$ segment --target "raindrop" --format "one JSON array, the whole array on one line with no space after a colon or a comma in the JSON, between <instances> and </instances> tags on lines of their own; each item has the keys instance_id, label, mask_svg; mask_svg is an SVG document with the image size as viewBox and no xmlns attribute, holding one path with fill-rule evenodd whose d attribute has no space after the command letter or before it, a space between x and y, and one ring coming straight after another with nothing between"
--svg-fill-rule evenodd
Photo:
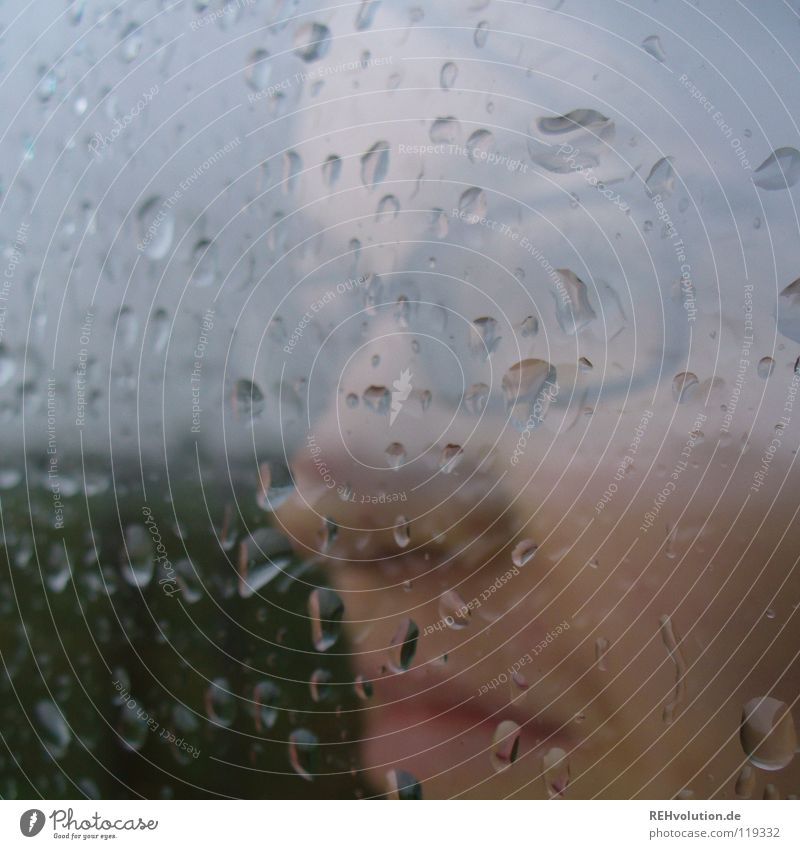
<instances>
[{"instance_id":1,"label":"raindrop","mask_svg":"<svg viewBox=\"0 0 800 849\"><path fill-rule=\"evenodd\" d=\"M433 142L437 144L455 144L459 139L461 132L461 127L459 121L452 116L437 118L433 123L430 129L430 137Z\"/></svg>"},{"instance_id":2,"label":"raindrop","mask_svg":"<svg viewBox=\"0 0 800 849\"><path fill-rule=\"evenodd\" d=\"M674 170L672 165L673 157L669 156L658 160L652 168L645 182L646 189L651 196L669 194L673 191L675 176Z\"/></svg>"},{"instance_id":3,"label":"raindrop","mask_svg":"<svg viewBox=\"0 0 800 849\"><path fill-rule=\"evenodd\" d=\"M538 548L537 544L529 539L524 539L517 544L514 548L511 556L513 564L518 567L522 567L532 559Z\"/></svg>"},{"instance_id":4,"label":"raindrop","mask_svg":"<svg viewBox=\"0 0 800 849\"><path fill-rule=\"evenodd\" d=\"M469 624L470 611L466 603L460 594L455 590L452 589L445 592L440 598L438 604L438 612L441 620L450 628L454 630L460 630L466 628Z\"/></svg>"},{"instance_id":5,"label":"raindrop","mask_svg":"<svg viewBox=\"0 0 800 849\"><path fill-rule=\"evenodd\" d=\"M644 39L642 43L643 49L660 62L664 62L666 58L666 55L661 44L659 37L656 35L651 35Z\"/></svg>"},{"instance_id":6,"label":"raindrop","mask_svg":"<svg viewBox=\"0 0 800 849\"><path fill-rule=\"evenodd\" d=\"M252 51L247 58L245 73L245 78L248 85L256 91L264 91L268 86L271 75L271 64L269 61L269 54L266 50L258 48Z\"/></svg>"},{"instance_id":7,"label":"raindrop","mask_svg":"<svg viewBox=\"0 0 800 849\"><path fill-rule=\"evenodd\" d=\"M125 548L121 554L123 562L123 577L129 585L140 588L144 588L150 583L154 570L155 562L153 556L150 534L143 525L135 524L127 527L125 531Z\"/></svg>"},{"instance_id":8,"label":"raindrop","mask_svg":"<svg viewBox=\"0 0 800 849\"><path fill-rule=\"evenodd\" d=\"M325 651L335 644L341 632L341 622L344 612L344 605L339 595L329 588L316 588L310 593L308 601L308 609L311 620L312 640L317 651Z\"/></svg>"},{"instance_id":9,"label":"raindrop","mask_svg":"<svg viewBox=\"0 0 800 849\"><path fill-rule=\"evenodd\" d=\"M672 722L678 709L683 702L685 697L686 684L685 679L687 670L685 662L669 616L665 615L660 618L660 629L663 642L673 662L675 670L675 684L673 690L664 706L662 716L664 722L668 724Z\"/></svg>"},{"instance_id":10,"label":"raindrop","mask_svg":"<svg viewBox=\"0 0 800 849\"><path fill-rule=\"evenodd\" d=\"M257 497L257 504L263 510L271 512L280 507L294 491L294 484L289 467L282 463L265 463L259 465Z\"/></svg>"},{"instance_id":11,"label":"raindrop","mask_svg":"<svg viewBox=\"0 0 800 849\"><path fill-rule=\"evenodd\" d=\"M481 129L472 133L467 140L466 147L470 160L473 162L484 160L493 149L495 144L495 140L493 135L489 130Z\"/></svg>"},{"instance_id":12,"label":"raindrop","mask_svg":"<svg viewBox=\"0 0 800 849\"><path fill-rule=\"evenodd\" d=\"M420 782L411 774L403 770L395 769L387 772L386 777L388 788L387 796L393 800L422 800L422 788Z\"/></svg>"},{"instance_id":13,"label":"raindrop","mask_svg":"<svg viewBox=\"0 0 800 849\"><path fill-rule=\"evenodd\" d=\"M360 31L371 28L375 14L380 4L381 0L363 0L357 14L355 24L356 29Z\"/></svg>"},{"instance_id":14,"label":"raindrop","mask_svg":"<svg viewBox=\"0 0 800 849\"><path fill-rule=\"evenodd\" d=\"M768 190L786 189L794 185L800 178L800 152L790 147L783 147L776 150L756 169L753 180L757 187Z\"/></svg>"},{"instance_id":15,"label":"raindrop","mask_svg":"<svg viewBox=\"0 0 800 849\"><path fill-rule=\"evenodd\" d=\"M482 48L486 45L489 32L488 23L486 20L479 22L474 32L474 42L476 47Z\"/></svg>"},{"instance_id":16,"label":"raindrop","mask_svg":"<svg viewBox=\"0 0 800 849\"><path fill-rule=\"evenodd\" d=\"M773 373L775 365L775 361L770 357L764 357L758 362L757 369L758 376L763 379L768 379Z\"/></svg>"},{"instance_id":17,"label":"raindrop","mask_svg":"<svg viewBox=\"0 0 800 849\"><path fill-rule=\"evenodd\" d=\"M502 387L507 409L522 403L535 403L548 381L553 382L555 377L555 369L547 362L540 359L530 358L521 361L511 366L502 379Z\"/></svg>"},{"instance_id":18,"label":"raindrop","mask_svg":"<svg viewBox=\"0 0 800 849\"><path fill-rule=\"evenodd\" d=\"M487 359L496 349L502 339L497 334L497 321L491 317L483 317L473 320L470 326L469 344L473 354L481 356L483 359Z\"/></svg>"},{"instance_id":19,"label":"raindrop","mask_svg":"<svg viewBox=\"0 0 800 849\"><path fill-rule=\"evenodd\" d=\"M246 421L251 421L263 412L265 399L263 393L257 384L247 379L240 379L233 385L232 396L233 411L236 417Z\"/></svg>"},{"instance_id":20,"label":"raindrop","mask_svg":"<svg viewBox=\"0 0 800 849\"><path fill-rule=\"evenodd\" d=\"M398 442L392 442L386 449L385 453L389 467L397 470L404 462L406 458L406 452L404 446Z\"/></svg>"},{"instance_id":21,"label":"raindrop","mask_svg":"<svg viewBox=\"0 0 800 849\"><path fill-rule=\"evenodd\" d=\"M610 123L609 119L597 111L590 109L577 109L563 115L554 117L546 117L537 119L537 125L540 132L549 135L559 135L572 132L578 129L600 130L604 128Z\"/></svg>"},{"instance_id":22,"label":"raindrop","mask_svg":"<svg viewBox=\"0 0 800 849\"><path fill-rule=\"evenodd\" d=\"M132 62L137 58L141 50L143 40L140 25L135 22L131 22L126 26L121 35L120 39L122 59L126 62Z\"/></svg>"},{"instance_id":23,"label":"raindrop","mask_svg":"<svg viewBox=\"0 0 800 849\"><path fill-rule=\"evenodd\" d=\"M490 756L491 764L495 772L503 771L516 761L519 751L521 732L520 726L512 720L503 720L497 726L494 732Z\"/></svg>"},{"instance_id":24,"label":"raindrop","mask_svg":"<svg viewBox=\"0 0 800 849\"><path fill-rule=\"evenodd\" d=\"M342 161L340 157L336 155L330 155L325 161L322 166L323 181L328 187L332 187L338 180L341 172L342 165Z\"/></svg>"},{"instance_id":25,"label":"raindrop","mask_svg":"<svg viewBox=\"0 0 800 849\"><path fill-rule=\"evenodd\" d=\"M471 187L462 193L459 202L459 216L468 223L473 224L478 223L481 219L486 217L487 211L487 202L485 194L482 189L475 187Z\"/></svg>"},{"instance_id":26,"label":"raindrop","mask_svg":"<svg viewBox=\"0 0 800 849\"><path fill-rule=\"evenodd\" d=\"M556 747L548 750L542 758L542 765L543 777L548 796L552 799L563 798L571 779L570 768L566 752L562 749Z\"/></svg>"},{"instance_id":27,"label":"raindrop","mask_svg":"<svg viewBox=\"0 0 800 849\"><path fill-rule=\"evenodd\" d=\"M354 689L358 698L362 700L367 700L373 696L373 687L372 682L366 679L362 675L358 675L354 682Z\"/></svg>"},{"instance_id":28,"label":"raindrop","mask_svg":"<svg viewBox=\"0 0 800 849\"><path fill-rule=\"evenodd\" d=\"M229 727L233 724L236 714L237 703L234 695L231 691L231 686L228 680L224 678L217 678L212 681L205 694L205 708L207 716L214 724L224 727Z\"/></svg>"},{"instance_id":29,"label":"raindrop","mask_svg":"<svg viewBox=\"0 0 800 849\"><path fill-rule=\"evenodd\" d=\"M390 194L383 197L379 202L376 212L376 220L385 219L395 219L399 212L400 204L396 196Z\"/></svg>"},{"instance_id":30,"label":"raindrop","mask_svg":"<svg viewBox=\"0 0 800 849\"><path fill-rule=\"evenodd\" d=\"M0 344L0 388L9 382L16 372L16 366L13 358L4 345Z\"/></svg>"},{"instance_id":31,"label":"raindrop","mask_svg":"<svg viewBox=\"0 0 800 849\"><path fill-rule=\"evenodd\" d=\"M452 88L456 81L458 74L458 69L455 63L451 62L447 62L442 67L440 73L440 84L442 89L448 90Z\"/></svg>"},{"instance_id":32,"label":"raindrop","mask_svg":"<svg viewBox=\"0 0 800 849\"><path fill-rule=\"evenodd\" d=\"M391 392L384 386L376 386L374 385L367 388L362 395L365 405L376 413L383 415L387 413L389 409L391 400Z\"/></svg>"},{"instance_id":33,"label":"raindrop","mask_svg":"<svg viewBox=\"0 0 800 849\"><path fill-rule=\"evenodd\" d=\"M792 761L797 747L797 738L791 711L785 703L771 697L759 697L749 701L743 706L740 730L740 739L743 750L752 764L762 769L770 771L783 769Z\"/></svg>"},{"instance_id":34,"label":"raindrop","mask_svg":"<svg viewBox=\"0 0 800 849\"><path fill-rule=\"evenodd\" d=\"M448 444L444 447L439 463L439 470L444 474L451 474L460 464L463 458L464 452L461 446L456 444Z\"/></svg>"},{"instance_id":35,"label":"raindrop","mask_svg":"<svg viewBox=\"0 0 800 849\"><path fill-rule=\"evenodd\" d=\"M605 638L599 637L595 643L595 660L598 670L603 672L607 671L606 658L610 645L609 641Z\"/></svg>"},{"instance_id":36,"label":"raindrop","mask_svg":"<svg viewBox=\"0 0 800 849\"><path fill-rule=\"evenodd\" d=\"M466 391L464 398L464 405L466 410L473 415L479 415L484 411L490 392L490 387L484 383L476 383L469 386Z\"/></svg>"},{"instance_id":37,"label":"raindrop","mask_svg":"<svg viewBox=\"0 0 800 849\"><path fill-rule=\"evenodd\" d=\"M143 714L139 716L137 706L126 705L122 708L118 728L121 743L132 751L141 751L147 739L148 733L147 717Z\"/></svg>"},{"instance_id":38,"label":"raindrop","mask_svg":"<svg viewBox=\"0 0 800 849\"><path fill-rule=\"evenodd\" d=\"M279 716L279 711L276 707L281 695L281 691L275 683L265 680L255 685L253 693L255 726L259 733L272 728L276 723Z\"/></svg>"},{"instance_id":39,"label":"raindrop","mask_svg":"<svg viewBox=\"0 0 800 849\"><path fill-rule=\"evenodd\" d=\"M394 672L403 672L408 670L415 656L419 634L418 626L410 618L405 618L401 622L390 644L389 653L389 663Z\"/></svg>"},{"instance_id":40,"label":"raindrop","mask_svg":"<svg viewBox=\"0 0 800 849\"><path fill-rule=\"evenodd\" d=\"M384 180L387 174L389 165L389 153L390 147L387 141L378 141L361 157L361 179L363 184L369 188L374 188L376 185Z\"/></svg>"},{"instance_id":41,"label":"raindrop","mask_svg":"<svg viewBox=\"0 0 800 849\"><path fill-rule=\"evenodd\" d=\"M359 403L359 399L356 393L348 393L345 400L348 408L353 409L357 407Z\"/></svg>"},{"instance_id":42,"label":"raindrop","mask_svg":"<svg viewBox=\"0 0 800 849\"><path fill-rule=\"evenodd\" d=\"M558 291L552 293L556 304L556 316L562 331L569 335L574 335L596 318L596 314L590 305L587 287L583 281L569 269L557 269L556 272L562 285L557 287Z\"/></svg>"},{"instance_id":43,"label":"raindrop","mask_svg":"<svg viewBox=\"0 0 800 849\"><path fill-rule=\"evenodd\" d=\"M401 549L407 547L410 541L410 522L402 515L397 518L393 531L394 540Z\"/></svg>"},{"instance_id":44,"label":"raindrop","mask_svg":"<svg viewBox=\"0 0 800 849\"><path fill-rule=\"evenodd\" d=\"M534 336L538 333L539 325L538 319L533 316L528 316L520 323L520 331L522 336L527 338Z\"/></svg>"},{"instance_id":45,"label":"raindrop","mask_svg":"<svg viewBox=\"0 0 800 849\"><path fill-rule=\"evenodd\" d=\"M217 271L216 246L208 239L201 239L194 246L191 259L192 271L191 282L198 287L209 287L215 282Z\"/></svg>"},{"instance_id":46,"label":"raindrop","mask_svg":"<svg viewBox=\"0 0 800 849\"><path fill-rule=\"evenodd\" d=\"M697 376L693 373L689 372L681 372L674 377L672 385L673 398L678 403L686 403L691 400L699 383Z\"/></svg>"},{"instance_id":47,"label":"raindrop","mask_svg":"<svg viewBox=\"0 0 800 849\"><path fill-rule=\"evenodd\" d=\"M318 22L302 24L297 30L294 37L294 53L306 62L313 62L321 58L327 53L330 46L330 31L328 27Z\"/></svg>"},{"instance_id":48,"label":"raindrop","mask_svg":"<svg viewBox=\"0 0 800 849\"><path fill-rule=\"evenodd\" d=\"M150 259L159 260L166 256L171 246L174 233L174 218L171 212L164 208L165 204L160 196L153 196L144 202L137 213L139 240L137 247Z\"/></svg>"},{"instance_id":49,"label":"raindrop","mask_svg":"<svg viewBox=\"0 0 800 849\"><path fill-rule=\"evenodd\" d=\"M317 669L312 672L309 682L310 693L313 702L317 703L329 701L333 694L333 688L329 685L333 679L333 675L329 670L321 669Z\"/></svg>"},{"instance_id":50,"label":"raindrop","mask_svg":"<svg viewBox=\"0 0 800 849\"><path fill-rule=\"evenodd\" d=\"M781 292L778 309L777 326L780 333L796 342L800 342L800 277L789 285Z\"/></svg>"},{"instance_id":51,"label":"raindrop","mask_svg":"<svg viewBox=\"0 0 800 849\"><path fill-rule=\"evenodd\" d=\"M34 716L45 747L54 759L59 759L65 754L71 741L72 735L63 715L55 703L49 700L41 700L34 706Z\"/></svg>"},{"instance_id":52,"label":"raindrop","mask_svg":"<svg viewBox=\"0 0 800 849\"><path fill-rule=\"evenodd\" d=\"M289 759L294 771L306 781L312 781L316 771L316 764L318 748L318 738L309 730L300 728L292 731L289 736Z\"/></svg>"}]
</instances>

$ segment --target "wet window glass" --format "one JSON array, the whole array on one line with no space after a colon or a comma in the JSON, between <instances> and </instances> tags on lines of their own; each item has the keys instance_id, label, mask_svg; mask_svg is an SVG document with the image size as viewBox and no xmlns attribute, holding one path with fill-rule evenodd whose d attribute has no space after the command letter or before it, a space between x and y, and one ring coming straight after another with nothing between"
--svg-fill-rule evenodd
<instances>
[{"instance_id":1,"label":"wet window glass","mask_svg":"<svg viewBox=\"0 0 800 849\"><path fill-rule=\"evenodd\" d=\"M10 1L0 6L0 655L0 794L3 798L584 799L781 799L800 793L797 719L800 699L797 451L800 444L800 90L797 85L800 11L796 3L533 0L360 1L336 5L283 0Z\"/></svg>"}]
</instances>

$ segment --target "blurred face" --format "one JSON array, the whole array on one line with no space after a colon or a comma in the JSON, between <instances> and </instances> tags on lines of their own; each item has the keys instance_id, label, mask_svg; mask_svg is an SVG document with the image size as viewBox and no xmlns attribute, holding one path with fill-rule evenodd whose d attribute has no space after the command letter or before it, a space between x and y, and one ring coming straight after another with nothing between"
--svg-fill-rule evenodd
<instances>
[{"instance_id":1,"label":"blurred face","mask_svg":"<svg viewBox=\"0 0 800 849\"><path fill-rule=\"evenodd\" d=\"M772 426L750 436L757 449L746 454L733 438L714 445L705 435L709 413L697 397L676 406L671 387L656 393L656 401L586 410L574 400L593 385L591 371L562 368L564 379L531 363L505 376L506 414L463 410L450 417L423 406L400 380L384 415L362 399L356 408L344 397L320 419L292 463L297 490L277 518L299 547L327 560L331 583L342 597L348 644L356 674L373 684L373 695L364 702L360 756L378 794L391 789L393 769L412 774L428 797L652 797L728 795L757 793L775 776L756 778L740 739L743 706L754 697L775 696L750 724L750 745L773 746L772 767L786 765L794 749L793 728L780 726L778 703L796 699L796 625L790 620L798 585L792 566L799 552L794 534L778 539L770 527L791 528L794 508L774 499L786 471L775 467L757 493L745 491L761 467L762 449L776 436ZM372 365L368 352L348 378L390 387L390 374L409 368L411 385L422 389L431 378L403 335L383 344L385 367ZM790 788L798 773L790 767L780 774Z\"/></svg>"}]
</instances>

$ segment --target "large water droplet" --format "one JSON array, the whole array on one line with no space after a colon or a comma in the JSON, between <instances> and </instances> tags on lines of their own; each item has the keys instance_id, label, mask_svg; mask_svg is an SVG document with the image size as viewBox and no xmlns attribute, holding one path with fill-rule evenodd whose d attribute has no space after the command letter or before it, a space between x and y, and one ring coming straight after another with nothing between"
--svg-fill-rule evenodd
<instances>
[{"instance_id":1,"label":"large water droplet","mask_svg":"<svg viewBox=\"0 0 800 849\"><path fill-rule=\"evenodd\" d=\"M319 741L315 734L306 729L300 728L292 731L289 736L289 759L294 771L306 781L312 781L315 775Z\"/></svg>"},{"instance_id":2,"label":"large water droplet","mask_svg":"<svg viewBox=\"0 0 800 849\"><path fill-rule=\"evenodd\" d=\"M468 139L466 145L469 157L472 162L479 162L486 158L493 149L495 144L494 136L489 130L483 129L479 129L472 133Z\"/></svg>"},{"instance_id":3,"label":"large water droplet","mask_svg":"<svg viewBox=\"0 0 800 849\"><path fill-rule=\"evenodd\" d=\"M778 331L783 335L796 342L800 342L800 277L791 283L781 292L778 305L777 323Z\"/></svg>"},{"instance_id":4,"label":"large water droplet","mask_svg":"<svg viewBox=\"0 0 800 849\"><path fill-rule=\"evenodd\" d=\"M363 184L369 188L373 188L385 179L389 166L389 155L390 147L387 141L378 141L362 156L361 163L361 179Z\"/></svg>"},{"instance_id":5,"label":"large water droplet","mask_svg":"<svg viewBox=\"0 0 800 849\"><path fill-rule=\"evenodd\" d=\"M478 223L481 219L486 217L488 206L486 196L482 189L475 187L471 187L462 193L459 202L459 213L462 219L471 224Z\"/></svg>"},{"instance_id":6,"label":"large water droplet","mask_svg":"<svg viewBox=\"0 0 800 849\"><path fill-rule=\"evenodd\" d=\"M549 798L554 799L564 797L571 778L570 773L570 768L567 754L563 749L555 747L547 751L542 759L543 778Z\"/></svg>"},{"instance_id":7,"label":"large water droplet","mask_svg":"<svg viewBox=\"0 0 800 849\"><path fill-rule=\"evenodd\" d=\"M330 32L327 26L317 22L302 24L297 30L294 37L294 53L306 62L313 62L321 58L327 53L330 46Z\"/></svg>"},{"instance_id":8,"label":"large water droplet","mask_svg":"<svg viewBox=\"0 0 800 849\"><path fill-rule=\"evenodd\" d=\"M389 409L391 401L391 394L387 387L374 385L367 388L363 394L363 401L368 408L379 414L383 415L387 413Z\"/></svg>"},{"instance_id":9,"label":"large water droplet","mask_svg":"<svg viewBox=\"0 0 800 849\"><path fill-rule=\"evenodd\" d=\"M452 589L447 591L440 597L438 605L438 612L441 620L450 628L454 630L459 630L465 628L469 625L470 612L465 601L456 590Z\"/></svg>"},{"instance_id":10,"label":"large water droplet","mask_svg":"<svg viewBox=\"0 0 800 849\"><path fill-rule=\"evenodd\" d=\"M338 594L329 588L315 588L309 596L308 607L311 620L312 640L317 651L325 651L335 644L341 632L341 622L344 612L344 605Z\"/></svg>"},{"instance_id":11,"label":"large water droplet","mask_svg":"<svg viewBox=\"0 0 800 849\"><path fill-rule=\"evenodd\" d=\"M652 168L645 182L646 189L650 195L664 195L669 194L673 191L675 175L672 163L674 158L668 156L658 160Z\"/></svg>"},{"instance_id":12,"label":"large water droplet","mask_svg":"<svg viewBox=\"0 0 800 849\"><path fill-rule=\"evenodd\" d=\"M753 182L760 188L768 190L777 190L792 187L800 178L800 152L790 147L783 147L774 151L756 170L753 177Z\"/></svg>"},{"instance_id":13,"label":"large water droplet","mask_svg":"<svg viewBox=\"0 0 800 849\"><path fill-rule=\"evenodd\" d=\"M574 335L597 317L589 301L587 285L569 269L557 269L557 273L562 285L557 287L557 291L552 293L556 304L556 315L559 325L563 331L569 335Z\"/></svg>"},{"instance_id":14,"label":"large water droplet","mask_svg":"<svg viewBox=\"0 0 800 849\"><path fill-rule=\"evenodd\" d=\"M433 123L430 130L430 137L433 142L437 144L455 144L459 139L461 132L461 127L459 121L453 116L437 118Z\"/></svg>"},{"instance_id":15,"label":"large water droplet","mask_svg":"<svg viewBox=\"0 0 800 849\"><path fill-rule=\"evenodd\" d=\"M162 259L168 252L172 243L174 232L174 216L160 196L154 196L144 202L137 213L137 220L139 240L137 247L149 258L155 260Z\"/></svg>"},{"instance_id":16,"label":"large water droplet","mask_svg":"<svg viewBox=\"0 0 800 849\"><path fill-rule=\"evenodd\" d=\"M519 751L521 732L520 726L512 720L503 720L497 725L493 737L490 758L493 769L498 772L506 769L516 761Z\"/></svg>"},{"instance_id":17,"label":"large water droplet","mask_svg":"<svg viewBox=\"0 0 800 849\"><path fill-rule=\"evenodd\" d=\"M391 641L389 651L389 663L394 672L404 672L410 667L416 652L419 633L417 625L410 618L405 618L401 622Z\"/></svg>"},{"instance_id":18,"label":"large water droplet","mask_svg":"<svg viewBox=\"0 0 800 849\"><path fill-rule=\"evenodd\" d=\"M748 701L743 707L741 720L740 737L742 748L752 764L765 770L780 770L787 766L793 759L797 746L797 738L791 711L786 704L772 697L759 697Z\"/></svg>"},{"instance_id":19,"label":"large water droplet","mask_svg":"<svg viewBox=\"0 0 800 849\"><path fill-rule=\"evenodd\" d=\"M535 403L548 381L553 381L555 377L555 369L546 361L534 358L529 358L512 365L504 375L501 382L507 409L523 403Z\"/></svg>"}]
</instances>

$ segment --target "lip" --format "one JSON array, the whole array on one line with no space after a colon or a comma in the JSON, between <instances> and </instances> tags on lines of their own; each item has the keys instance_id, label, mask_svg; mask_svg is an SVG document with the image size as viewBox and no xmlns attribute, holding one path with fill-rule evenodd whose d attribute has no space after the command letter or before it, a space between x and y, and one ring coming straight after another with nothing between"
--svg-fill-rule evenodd
<instances>
[{"instance_id":1,"label":"lip","mask_svg":"<svg viewBox=\"0 0 800 849\"><path fill-rule=\"evenodd\" d=\"M519 757L534 750L555 747L572 748L566 725L543 713L527 694L520 691L521 697L512 701L499 692L477 695L477 688L467 687L457 678L432 680L426 676L423 681L412 671L374 680L376 702L366 708L364 716L366 720L362 742L365 765L371 769L387 769L400 764L421 780L442 776L450 783L459 782L452 774L465 769L471 785L478 777L474 765L482 763L488 766L496 730L501 721L510 720L520 727Z\"/></svg>"}]
</instances>

